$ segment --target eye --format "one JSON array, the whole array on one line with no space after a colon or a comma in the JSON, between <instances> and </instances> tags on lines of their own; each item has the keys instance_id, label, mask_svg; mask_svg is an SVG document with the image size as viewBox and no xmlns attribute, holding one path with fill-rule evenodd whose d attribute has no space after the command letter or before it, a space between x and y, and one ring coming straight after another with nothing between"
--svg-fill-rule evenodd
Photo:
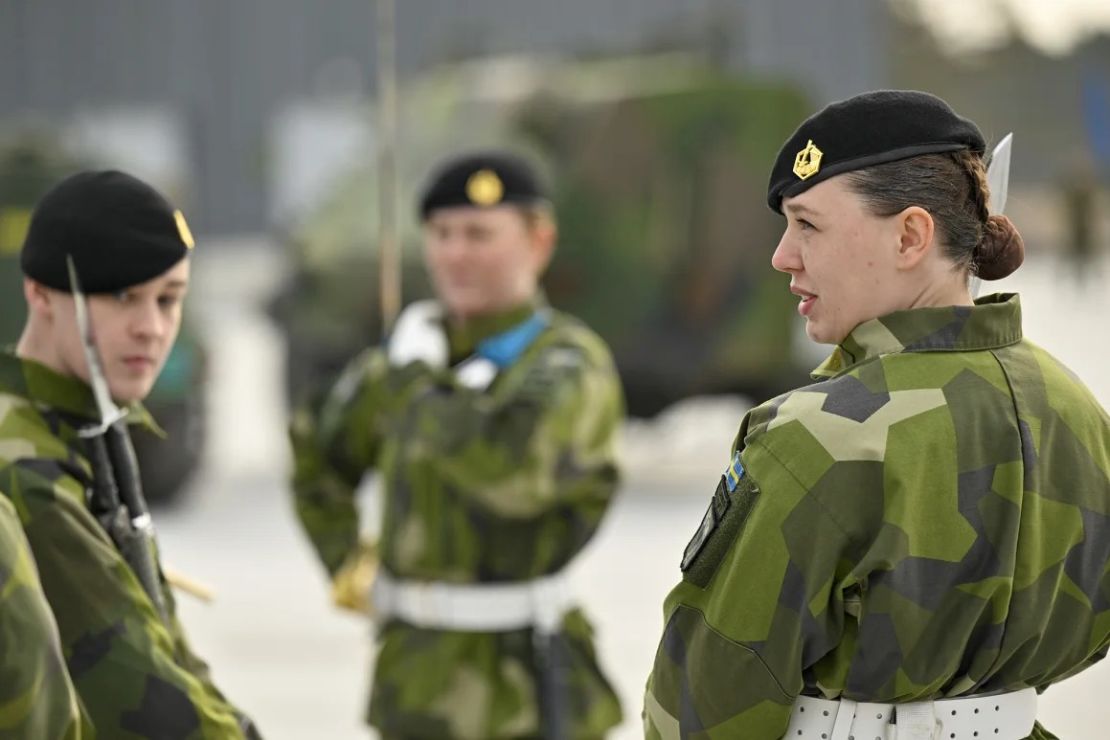
<instances>
[{"instance_id":1,"label":"eye","mask_svg":"<svg viewBox=\"0 0 1110 740\"><path fill-rule=\"evenodd\" d=\"M815 228L810 222L805 219L801 218L796 218L795 220L799 228L804 231L815 230Z\"/></svg>"},{"instance_id":2,"label":"eye","mask_svg":"<svg viewBox=\"0 0 1110 740\"><path fill-rule=\"evenodd\" d=\"M111 294L114 300L121 304L129 304L133 299L133 293L127 290L122 290Z\"/></svg>"},{"instance_id":3,"label":"eye","mask_svg":"<svg viewBox=\"0 0 1110 740\"><path fill-rule=\"evenodd\" d=\"M165 295L159 296L158 301L160 307L165 310L170 310L177 306L181 301L181 296L174 294L169 294Z\"/></svg>"}]
</instances>

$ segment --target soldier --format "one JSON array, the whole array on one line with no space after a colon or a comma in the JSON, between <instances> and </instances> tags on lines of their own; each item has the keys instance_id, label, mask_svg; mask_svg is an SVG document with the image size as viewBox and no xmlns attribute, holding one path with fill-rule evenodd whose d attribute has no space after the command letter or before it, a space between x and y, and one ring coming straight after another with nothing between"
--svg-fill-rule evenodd
<instances>
[{"instance_id":1,"label":"soldier","mask_svg":"<svg viewBox=\"0 0 1110 740\"><path fill-rule=\"evenodd\" d=\"M1110 639L1110 600L1105 589L1110 553L1110 420L1083 384L1050 355L1022 337L1019 298L1001 293L972 301L968 276L999 280L1023 262L1022 239L1007 217L989 214L983 138L978 128L936 97L918 92L880 91L831 105L804 122L781 149L771 175L768 201L788 222L771 264L788 274L811 340L838 345L814 374L819 382L771 400L748 413L734 442L731 461L681 562L682 580L666 598L664 631L647 688L644 716L647 738L899 738L1052 738L1035 720L1037 693L1105 657Z\"/></svg>"},{"instance_id":2,"label":"soldier","mask_svg":"<svg viewBox=\"0 0 1110 740\"><path fill-rule=\"evenodd\" d=\"M0 495L0 637L0 706L9 708L0 714L0 737L51 740L80 740L84 737L92 737L87 726L83 726L79 700L66 670L55 622L43 592L30 550L11 502Z\"/></svg>"},{"instance_id":3,"label":"soldier","mask_svg":"<svg viewBox=\"0 0 1110 740\"><path fill-rule=\"evenodd\" d=\"M381 564L372 595L381 630L367 720L387 738L599 738L620 720L619 702L596 662L591 627L564 590L563 570L595 533L618 482L613 443L624 412L619 382L606 345L584 325L546 305L536 285L555 245L555 223L536 176L525 161L504 153L482 153L455 158L434 175L420 202L425 262L439 300L413 303L402 312L385 348L369 350L353 361L316 414L298 413L291 428L296 461L293 485L298 515L329 574L340 583L360 563L354 490L365 471L378 471L384 501L379 549Z\"/></svg>"},{"instance_id":4,"label":"soldier","mask_svg":"<svg viewBox=\"0 0 1110 740\"><path fill-rule=\"evenodd\" d=\"M81 172L58 183L35 207L21 255L28 320L15 351L0 352L0 491L15 504L41 576L43 588L56 619L69 672L99 738L239 738L256 736L250 721L227 702L211 682L206 666L187 645L149 538L148 516L133 510L142 500L132 469L116 453L130 451L124 420L103 419L106 405L126 404L130 420L154 428L139 402L149 392L175 339L189 277L192 240L183 216L147 184L118 171ZM86 316L95 335L95 353L87 350L82 324ZM70 291L76 274L82 293Z\"/></svg>"}]
</instances>

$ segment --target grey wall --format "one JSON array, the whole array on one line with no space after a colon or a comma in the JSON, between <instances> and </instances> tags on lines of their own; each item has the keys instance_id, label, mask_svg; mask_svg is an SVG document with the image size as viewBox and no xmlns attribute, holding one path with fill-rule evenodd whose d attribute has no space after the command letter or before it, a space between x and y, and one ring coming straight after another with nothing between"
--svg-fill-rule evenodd
<instances>
[{"instance_id":1,"label":"grey wall","mask_svg":"<svg viewBox=\"0 0 1110 740\"><path fill-rule=\"evenodd\" d=\"M184 121L192 179L190 206L195 227L207 233L264 229L267 207L264 153L266 128L273 111L285 101L337 83L373 94L375 45L372 0L0 0L0 120L31 115L63 119L84 108L135 103L168 106ZM503 0L397 0L398 66L404 76L437 63L483 52L577 52L629 50L676 41L713 48L723 62L801 81L818 99L833 99L885 83L885 5L879 0Z\"/></svg>"}]
</instances>

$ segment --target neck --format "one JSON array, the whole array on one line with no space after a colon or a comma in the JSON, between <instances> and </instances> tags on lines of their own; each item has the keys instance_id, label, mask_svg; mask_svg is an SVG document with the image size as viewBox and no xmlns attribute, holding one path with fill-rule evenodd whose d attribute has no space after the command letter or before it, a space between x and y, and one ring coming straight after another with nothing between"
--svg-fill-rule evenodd
<instances>
[{"instance_id":1,"label":"neck","mask_svg":"<svg viewBox=\"0 0 1110 740\"><path fill-rule=\"evenodd\" d=\"M537 301L533 298L527 298L507 306L486 313L465 315L453 314L447 314L447 324L454 329L466 329L470 327L481 327L492 324L499 324L511 318L524 317L535 309Z\"/></svg>"},{"instance_id":2,"label":"neck","mask_svg":"<svg viewBox=\"0 0 1110 740\"><path fill-rule=\"evenodd\" d=\"M55 352L51 351L52 345L48 342L44 341L29 323L25 326L15 349L15 354L19 357L37 362L59 373L68 374L61 364L60 359Z\"/></svg>"},{"instance_id":3,"label":"neck","mask_svg":"<svg viewBox=\"0 0 1110 740\"><path fill-rule=\"evenodd\" d=\"M467 356L475 350L477 343L488 337L507 330L527 319L536 309L536 300L532 299L494 313L463 317L452 316L448 318L447 329L451 359L455 360Z\"/></svg>"},{"instance_id":4,"label":"neck","mask_svg":"<svg viewBox=\"0 0 1110 740\"><path fill-rule=\"evenodd\" d=\"M917 308L954 306L972 306L974 302L969 290L967 274L962 271L958 273L947 272L943 275L924 282L916 292L910 292L911 300L906 308L910 309Z\"/></svg>"}]
</instances>

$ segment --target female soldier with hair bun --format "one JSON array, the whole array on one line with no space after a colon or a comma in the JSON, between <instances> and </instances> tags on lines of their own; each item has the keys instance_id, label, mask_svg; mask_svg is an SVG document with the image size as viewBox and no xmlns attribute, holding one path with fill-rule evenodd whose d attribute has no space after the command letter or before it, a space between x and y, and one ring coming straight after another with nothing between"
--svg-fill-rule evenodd
<instances>
[{"instance_id":1,"label":"female soldier with hair bun","mask_svg":"<svg viewBox=\"0 0 1110 740\"><path fill-rule=\"evenodd\" d=\"M781 149L771 175L768 204L786 217L786 230L772 258L773 267L789 275L810 339L837 346L814 374L819 382L773 399L747 414L705 518L682 555L682 581L666 599L664 631L648 686L644 711L647 738L788 738L932 740L938 738L1054 738L1035 721L1037 693L1101 660L1110 644L1110 418L1080 381L1050 355L1022 337L1019 298L1005 293L972 300L968 278L999 279L1023 262L1022 238L1007 217L989 214L983 138L977 127L933 95L879 90L830 105L803 123Z\"/></svg>"}]
</instances>

